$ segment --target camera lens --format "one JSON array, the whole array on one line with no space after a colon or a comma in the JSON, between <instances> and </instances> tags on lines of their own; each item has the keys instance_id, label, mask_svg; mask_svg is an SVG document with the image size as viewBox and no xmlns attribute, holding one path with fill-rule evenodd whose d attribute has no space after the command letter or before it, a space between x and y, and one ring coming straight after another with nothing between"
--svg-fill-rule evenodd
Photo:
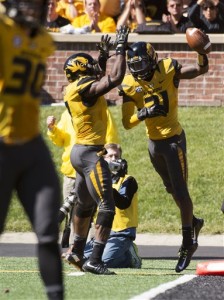
<instances>
[{"instance_id":1,"label":"camera lens","mask_svg":"<svg viewBox=\"0 0 224 300\"><path fill-rule=\"evenodd\" d=\"M74 204L75 200L75 196L73 195L71 195L66 198L64 203L60 209L59 214L59 222L60 224L71 210Z\"/></svg>"}]
</instances>

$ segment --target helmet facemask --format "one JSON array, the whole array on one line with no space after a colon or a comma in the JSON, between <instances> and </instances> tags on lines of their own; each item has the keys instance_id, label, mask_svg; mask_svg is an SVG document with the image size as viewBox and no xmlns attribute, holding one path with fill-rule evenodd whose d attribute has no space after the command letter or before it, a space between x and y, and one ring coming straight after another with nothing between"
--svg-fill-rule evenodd
<instances>
[{"instance_id":1,"label":"helmet facemask","mask_svg":"<svg viewBox=\"0 0 224 300\"><path fill-rule=\"evenodd\" d=\"M134 78L141 80L151 80L152 77L156 68L157 62L157 55L154 49L151 45L152 44L141 42L139 42L134 44L129 48L127 56L128 56L127 60L127 64L130 71Z\"/></svg>"},{"instance_id":2,"label":"helmet facemask","mask_svg":"<svg viewBox=\"0 0 224 300\"><path fill-rule=\"evenodd\" d=\"M156 65L155 61L150 59L149 57L134 57L134 58L129 60L128 63L128 67L131 73L136 79L145 80L150 79L154 73L154 72Z\"/></svg>"}]
</instances>

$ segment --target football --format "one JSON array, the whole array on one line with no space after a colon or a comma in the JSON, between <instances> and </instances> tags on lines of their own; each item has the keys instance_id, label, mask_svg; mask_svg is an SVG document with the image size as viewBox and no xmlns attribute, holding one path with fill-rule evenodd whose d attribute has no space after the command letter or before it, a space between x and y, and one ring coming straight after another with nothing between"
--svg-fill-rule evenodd
<instances>
[{"instance_id":1,"label":"football","mask_svg":"<svg viewBox=\"0 0 224 300\"><path fill-rule=\"evenodd\" d=\"M206 54L210 53L211 49L211 43L208 35L197 28L188 28L186 31L186 39L189 46L189 47L197 52L202 54Z\"/></svg>"}]
</instances>

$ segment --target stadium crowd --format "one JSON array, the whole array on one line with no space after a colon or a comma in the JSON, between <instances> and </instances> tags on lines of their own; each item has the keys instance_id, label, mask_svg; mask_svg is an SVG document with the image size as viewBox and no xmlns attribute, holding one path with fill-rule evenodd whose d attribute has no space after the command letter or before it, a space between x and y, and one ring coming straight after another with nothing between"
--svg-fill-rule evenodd
<instances>
[{"instance_id":1,"label":"stadium crowd","mask_svg":"<svg viewBox=\"0 0 224 300\"><path fill-rule=\"evenodd\" d=\"M141 32L144 23L144 32L149 33L156 30L160 31L161 25L166 24L167 30L171 33L184 33L188 27L196 27L201 29L207 33L224 33L224 0L164 0L160 1L146 0L115 0L111 1L107 0L50 0L49 2L47 19L45 25L48 30L52 32L58 32L72 34L80 34L100 32L105 33L115 33L117 29L122 25L126 25L130 27L131 32Z\"/></svg>"}]
</instances>

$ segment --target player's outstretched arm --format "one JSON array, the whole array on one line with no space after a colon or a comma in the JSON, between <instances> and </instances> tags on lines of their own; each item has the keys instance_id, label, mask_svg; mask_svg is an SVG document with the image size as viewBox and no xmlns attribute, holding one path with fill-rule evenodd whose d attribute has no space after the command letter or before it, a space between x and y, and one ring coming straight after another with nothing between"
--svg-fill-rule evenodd
<instances>
[{"instance_id":1,"label":"player's outstretched arm","mask_svg":"<svg viewBox=\"0 0 224 300\"><path fill-rule=\"evenodd\" d=\"M198 52L197 57L197 62L195 66L192 65L188 66L184 66L177 71L175 76L179 79L192 79L203 74L207 73L209 69L209 65L207 55L205 54L199 54Z\"/></svg>"},{"instance_id":2,"label":"player's outstretched arm","mask_svg":"<svg viewBox=\"0 0 224 300\"><path fill-rule=\"evenodd\" d=\"M103 76L100 80L93 83L90 88L85 94L85 98L96 97L103 95L108 92L115 87L122 83L126 70L126 53L127 45L129 30L126 26L122 26L117 32L115 43L114 42L116 54L114 63L111 70L106 70L107 75Z\"/></svg>"}]
</instances>

